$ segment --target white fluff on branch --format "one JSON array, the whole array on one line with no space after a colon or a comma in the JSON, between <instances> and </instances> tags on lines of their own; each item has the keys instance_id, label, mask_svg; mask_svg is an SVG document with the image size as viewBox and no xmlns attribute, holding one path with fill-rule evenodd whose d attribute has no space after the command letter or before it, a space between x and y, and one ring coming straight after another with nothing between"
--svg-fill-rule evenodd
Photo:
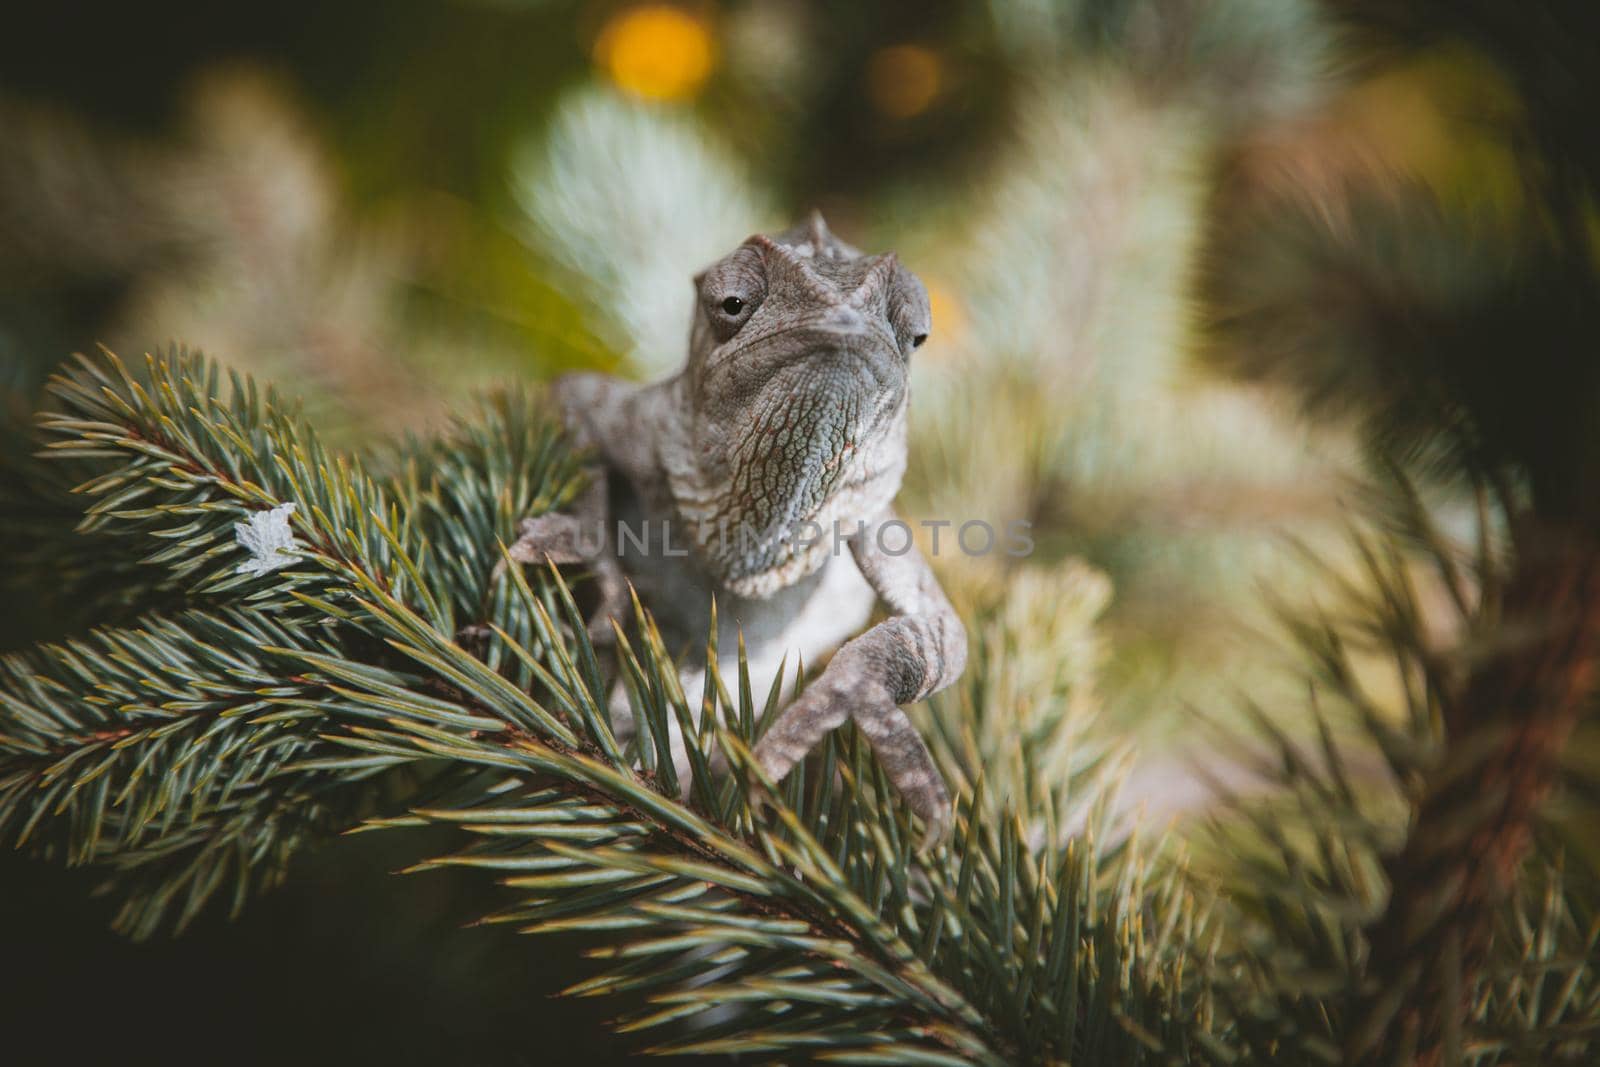
<instances>
[{"instance_id":1,"label":"white fluff on branch","mask_svg":"<svg viewBox=\"0 0 1600 1067\"><path fill-rule=\"evenodd\" d=\"M298 506L291 501L269 510L254 513L248 520L234 524L236 542L251 553L251 558L237 565L236 573L259 575L290 565L299 549L290 526L290 518Z\"/></svg>"}]
</instances>

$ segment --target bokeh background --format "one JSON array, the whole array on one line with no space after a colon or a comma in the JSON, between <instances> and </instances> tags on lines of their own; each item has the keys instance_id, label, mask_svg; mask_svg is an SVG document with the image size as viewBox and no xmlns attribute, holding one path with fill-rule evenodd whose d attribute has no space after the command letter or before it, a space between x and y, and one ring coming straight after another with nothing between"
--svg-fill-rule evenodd
<instances>
[{"instance_id":1,"label":"bokeh background","mask_svg":"<svg viewBox=\"0 0 1600 1067\"><path fill-rule=\"evenodd\" d=\"M155 0L141 5L42 4L0 33L0 397L7 427L22 425L58 360L101 343L126 356L184 343L285 387L331 439L354 448L397 433L426 434L468 395L495 382L591 367L649 378L675 369L687 338L691 274L754 231L777 229L814 206L853 244L897 251L929 284L935 332L916 360L911 471L902 504L910 516L1032 520L1038 550L1025 561L944 560L940 575L1005 665L1016 721L983 725L1003 739L1047 706L1075 709L1062 766L1099 761L1124 775L1119 803L1156 825L1205 813L1193 709L1273 702L1292 688L1272 611L1315 599L1340 562L1365 449L1341 374L1354 366L1381 392L1383 366L1361 358L1394 322L1422 332L1439 309L1473 306L1518 280L1529 235L1565 222L1538 196L1528 146L1552 131L1593 163L1594 26L1581 3L1501 18L1487 5L1286 0L860 0L652 3L497 0L281 1L268 8ZM548 999L584 973L577 946L457 929L486 908L485 890L444 874L392 878L414 850L364 838L308 857L289 886L232 921L210 915L180 940L133 945L110 934L90 875L0 860L0 1034L41 1042L23 1061L610 1063L631 1046L604 1031L605 1006ZM0 646L11 647L87 624L36 575L0 620Z\"/></svg>"}]
</instances>

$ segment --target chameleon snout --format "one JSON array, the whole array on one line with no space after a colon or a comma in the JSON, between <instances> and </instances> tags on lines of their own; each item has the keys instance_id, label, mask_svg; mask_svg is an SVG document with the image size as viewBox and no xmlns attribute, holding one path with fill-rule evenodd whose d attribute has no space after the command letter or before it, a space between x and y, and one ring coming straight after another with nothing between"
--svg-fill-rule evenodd
<instances>
[{"instance_id":1,"label":"chameleon snout","mask_svg":"<svg viewBox=\"0 0 1600 1067\"><path fill-rule=\"evenodd\" d=\"M864 334L870 332L871 324L868 318L860 311L846 304L838 304L825 312L816 324L817 328L824 331L845 334Z\"/></svg>"}]
</instances>

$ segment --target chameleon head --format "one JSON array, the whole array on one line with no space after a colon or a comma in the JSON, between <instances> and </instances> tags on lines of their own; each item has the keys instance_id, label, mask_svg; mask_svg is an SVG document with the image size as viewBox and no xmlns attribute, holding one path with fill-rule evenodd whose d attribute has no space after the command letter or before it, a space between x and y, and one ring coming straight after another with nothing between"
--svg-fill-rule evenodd
<instances>
[{"instance_id":1,"label":"chameleon head","mask_svg":"<svg viewBox=\"0 0 1600 1067\"><path fill-rule=\"evenodd\" d=\"M694 460L709 494L695 519L702 529L713 520L762 530L867 517L894 497L904 465L904 426L910 355L927 338L931 319L926 289L892 254L866 255L832 236L819 213L775 236L756 235L695 278L696 309L685 381L692 414ZM785 583L821 564L821 558L770 542L748 557L711 560L731 585Z\"/></svg>"}]
</instances>

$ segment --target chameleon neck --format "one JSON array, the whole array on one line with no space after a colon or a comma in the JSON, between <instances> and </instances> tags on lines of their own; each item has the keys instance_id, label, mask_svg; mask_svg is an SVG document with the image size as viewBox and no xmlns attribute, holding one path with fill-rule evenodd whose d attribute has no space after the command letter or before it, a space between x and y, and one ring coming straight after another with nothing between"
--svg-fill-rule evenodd
<instances>
[{"instance_id":1,"label":"chameleon neck","mask_svg":"<svg viewBox=\"0 0 1600 1067\"><path fill-rule=\"evenodd\" d=\"M766 596L819 568L833 549L833 524L853 529L856 520L869 518L893 499L903 474L906 407L903 394L887 396L854 380L852 374L803 367L779 373L738 416L692 409L692 392L684 376L663 384L655 401L659 457L674 508L708 570L732 591L747 596Z\"/></svg>"}]
</instances>

